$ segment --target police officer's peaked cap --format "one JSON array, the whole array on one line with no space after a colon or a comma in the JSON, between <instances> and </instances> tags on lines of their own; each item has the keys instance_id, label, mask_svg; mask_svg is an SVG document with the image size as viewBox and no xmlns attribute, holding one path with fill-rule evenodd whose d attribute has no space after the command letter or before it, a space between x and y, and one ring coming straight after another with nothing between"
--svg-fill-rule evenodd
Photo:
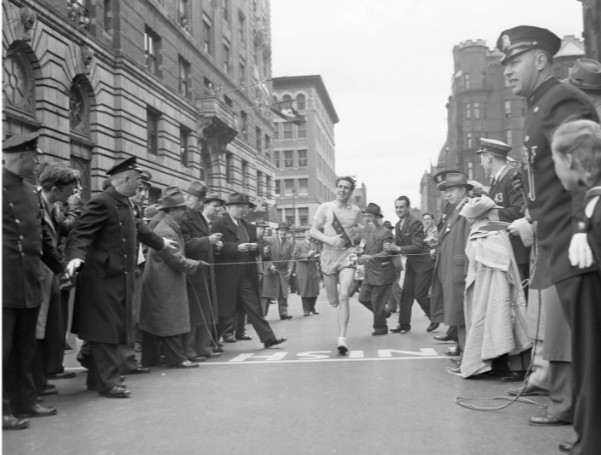
<instances>
[{"instance_id":1,"label":"police officer's peaked cap","mask_svg":"<svg viewBox=\"0 0 601 455\"><path fill-rule=\"evenodd\" d=\"M120 162L115 165L106 172L108 175L113 176L126 171L130 170L134 170L142 172L138 166L136 160L136 156L131 157L127 158Z\"/></svg>"},{"instance_id":2,"label":"police officer's peaked cap","mask_svg":"<svg viewBox=\"0 0 601 455\"><path fill-rule=\"evenodd\" d=\"M35 131L35 132L17 135L11 137L3 142L2 147L4 153L15 153L25 151L35 151L39 153L38 146L38 140L40 133L39 131Z\"/></svg>"},{"instance_id":3,"label":"police officer's peaked cap","mask_svg":"<svg viewBox=\"0 0 601 455\"><path fill-rule=\"evenodd\" d=\"M501 141L490 139L485 138L481 138L481 148L474 153L478 154L487 152L496 154L501 155L506 157L508 153L512 150L512 147L505 143Z\"/></svg>"},{"instance_id":4,"label":"police officer's peaked cap","mask_svg":"<svg viewBox=\"0 0 601 455\"><path fill-rule=\"evenodd\" d=\"M513 57L533 49L542 49L554 55L559 51L561 44L561 39L556 35L547 29L531 26L522 25L503 31L500 35L497 41L497 47L504 55L500 64L505 64Z\"/></svg>"}]
</instances>

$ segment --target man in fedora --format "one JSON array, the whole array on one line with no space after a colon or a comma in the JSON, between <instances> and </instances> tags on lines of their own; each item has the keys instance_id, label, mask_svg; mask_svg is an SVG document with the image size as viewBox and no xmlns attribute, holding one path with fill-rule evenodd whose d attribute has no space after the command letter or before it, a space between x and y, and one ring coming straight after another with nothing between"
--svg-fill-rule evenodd
<instances>
[{"instance_id":1,"label":"man in fedora","mask_svg":"<svg viewBox=\"0 0 601 455\"><path fill-rule=\"evenodd\" d=\"M154 249L173 248L173 241L159 236L151 231L142 220L135 217L129 198L136 193L140 171L136 161L136 157L132 156L119 162L106 172L110 177L110 183L104 191L90 199L86 204L75 228L71 231L66 245L67 271L70 277L74 278L77 272L72 332L89 342L91 352L87 382L88 389L97 391L103 396L111 398L128 398L131 391L121 386L120 375L122 360L119 345L130 345L132 311L135 269L137 260L137 240Z\"/></svg>"},{"instance_id":2,"label":"man in fedora","mask_svg":"<svg viewBox=\"0 0 601 455\"><path fill-rule=\"evenodd\" d=\"M401 292L398 325L390 331L396 333L408 333L411 329L411 316L413 303L415 299L429 319L430 317L430 298L429 294L434 266L434 261L429 252L430 248L424 243L425 234L422 221L410 214L410 201L408 197L403 195L395 200L395 211L399 219L395 226L395 243L392 247L393 251L406 256L405 274ZM438 328L439 323L431 321L426 330L430 332Z\"/></svg>"},{"instance_id":3,"label":"man in fedora","mask_svg":"<svg viewBox=\"0 0 601 455\"><path fill-rule=\"evenodd\" d=\"M495 209L499 220L510 223L525 216L526 207L522 190L522 179L517 167L509 165L508 154L513 148L502 141L485 138L480 138L481 146L475 153L479 155L480 163L484 170L486 176L490 178L491 184L488 193L490 198L501 208ZM510 239L522 281L529 277L530 248L525 246L519 236L511 235Z\"/></svg>"},{"instance_id":4,"label":"man in fedora","mask_svg":"<svg viewBox=\"0 0 601 455\"><path fill-rule=\"evenodd\" d=\"M293 318L288 313L288 281L292 273L292 258L293 246L286 238L289 228L287 222L280 222L276 230L276 236L264 240L266 246L269 246L270 252L270 259L263 262L264 269L264 273L262 289L262 297L265 303L265 316L267 316L270 300L274 299L278 301L279 316L281 320L287 320Z\"/></svg>"},{"instance_id":5,"label":"man in fedora","mask_svg":"<svg viewBox=\"0 0 601 455\"><path fill-rule=\"evenodd\" d=\"M373 313L373 336L386 335L388 331L386 319L390 315L385 308L390 294L392 284L396 276L395 269L392 259L393 252L392 247L394 240L393 234L382 225L382 217L381 209L376 203L369 203L366 209L362 212L367 233L365 240L364 253L358 257L358 262L365 265L365 273L357 300Z\"/></svg>"},{"instance_id":6,"label":"man in fedora","mask_svg":"<svg viewBox=\"0 0 601 455\"><path fill-rule=\"evenodd\" d=\"M43 299L42 290L41 261L57 274L62 273L64 268L61 257L53 245L42 217L41 201L35 187L26 181L33 178L41 153L38 147L39 130L31 133L13 136L3 142L3 168L2 175L3 197L2 253L3 267L2 308L3 378L3 429L23 429L30 425L26 417L41 417L54 415L58 412L52 407L44 407L38 403L33 373L33 367L36 343L36 326L41 303Z\"/></svg>"},{"instance_id":7,"label":"man in fedora","mask_svg":"<svg viewBox=\"0 0 601 455\"><path fill-rule=\"evenodd\" d=\"M214 275L213 265L205 268L198 268L195 274L187 280L191 330L186 338L186 353L190 360L198 360L218 356L218 353L213 353L212 348L218 320L217 298L215 294ZM186 214L180 226L185 243L186 258L205 261L211 265L214 261L214 254L222 236L218 233L210 234L211 219L202 213L203 205L220 206L225 202L212 192L207 195L207 187L204 182L192 181L186 193Z\"/></svg>"},{"instance_id":8,"label":"man in fedora","mask_svg":"<svg viewBox=\"0 0 601 455\"><path fill-rule=\"evenodd\" d=\"M168 367L185 369L198 367L198 363L193 363L187 358L184 343L185 337L190 331L190 311L188 300L186 275L193 276L199 268L205 268L207 264L202 261L191 259L184 256L185 245L180 226L186 215L186 202L180 188L172 185L163 191L162 204L159 208L165 215L154 230L156 234L174 241L180 246L174 252L150 250L144 272L142 290L142 304L140 316L140 329L143 333L142 350L142 365L157 365L160 353L164 355Z\"/></svg>"},{"instance_id":9,"label":"man in fedora","mask_svg":"<svg viewBox=\"0 0 601 455\"><path fill-rule=\"evenodd\" d=\"M457 350L450 354L458 354L462 352L466 337L463 301L467 268L465 254L466 241L469 234L469 227L466 219L460 215L461 209L467 201L468 191L472 190L472 185L468 183L468 176L456 170L450 170L441 172L433 176L438 188L449 205L449 213L439 231L438 248L434 267L431 293L430 316L431 321L435 323L444 323L450 326L456 327L458 342Z\"/></svg>"},{"instance_id":10,"label":"man in fedora","mask_svg":"<svg viewBox=\"0 0 601 455\"><path fill-rule=\"evenodd\" d=\"M572 86L560 83L553 75L553 57L561 47L561 38L544 28L522 25L501 32L496 45L503 54L501 63L504 67L504 75L513 93L524 98L527 103L524 134L523 163L523 181L527 207L531 218L537 224L538 254L535 265L536 272L544 280L539 285L544 288L555 287L559 299L553 299L547 305L545 340L547 360L553 360L550 370L550 394L551 402L544 414L530 418L529 423L535 425L565 425L572 421L573 416L571 354L567 348L569 338L557 336L568 332L570 323L569 311L578 303L574 301L582 274L589 272L594 266L591 252L586 239L586 226L584 214L584 189L570 192L564 189L555 172L550 144L553 131L567 119L588 119L598 122L599 118L593 104L584 93Z\"/></svg>"},{"instance_id":11,"label":"man in fedora","mask_svg":"<svg viewBox=\"0 0 601 455\"><path fill-rule=\"evenodd\" d=\"M216 257L215 270L217 291L219 307L219 336L232 323L239 305L247 315L249 321L253 326L265 348L271 347L283 343L286 338L277 338L265 318L261 307L259 283L256 265L256 257L260 253L258 249L256 230L254 226L243 219L248 210L254 206L247 195L239 193L232 193L225 204L227 213L213 224L210 233L221 233L223 246Z\"/></svg>"},{"instance_id":12,"label":"man in fedora","mask_svg":"<svg viewBox=\"0 0 601 455\"><path fill-rule=\"evenodd\" d=\"M596 109L598 115L601 117L601 63L596 60L588 58L579 58L570 70L567 80L568 83L578 88L590 97Z\"/></svg>"}]
</instances>

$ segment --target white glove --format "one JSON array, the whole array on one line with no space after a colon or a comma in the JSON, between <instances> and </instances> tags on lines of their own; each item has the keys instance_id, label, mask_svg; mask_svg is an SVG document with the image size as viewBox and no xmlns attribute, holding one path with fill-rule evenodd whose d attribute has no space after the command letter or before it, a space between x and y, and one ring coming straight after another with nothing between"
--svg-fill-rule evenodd
<instances>
[{"instance_id":1,"label":"white glove","mask_svg":"<svg viewBox=\"0 0 601 455\"><path fill-rule=\"evenodd\" d=\"M509 232L513 235L519 236L523 242L524 246L529 247L534 243L534 232L533 225L526 220L526 218L521 218L512 222L507 228L508 232Z\"/></svg>"},{"instance_id":2,"label":"white glove","mask_svg":"<svg viewBox=\"0 0 601 455\"><path fill-rule=\"evenodd\" d=\"M175 250L180 245L176 241L163 237L164 246L162 247Z\"/></svg>"},{"instance_id":3,"label":"white glove","mask_svg":"<svg viewBox=\"0 0 601 455\"><path fill-rule=\"evenodd\" d=\"M66 271L66 272L69 278L72 278L84 262L80 259L75 258L77 259L73 259L67 264Z\"/></svg>"},{"instance_id":4,"label":"white glove","mask_svg":"<svg viewBox=\"0 0 601 455\"><path fill-rule=\"evenodd\" d=\"M587 241L587 237L585 233L577 233L572 236L569 248L569 259L572 266L576 266L580 268L585 268L590 267L593 263L593 257L591 249Z\"/></svg>"}]
</instances>

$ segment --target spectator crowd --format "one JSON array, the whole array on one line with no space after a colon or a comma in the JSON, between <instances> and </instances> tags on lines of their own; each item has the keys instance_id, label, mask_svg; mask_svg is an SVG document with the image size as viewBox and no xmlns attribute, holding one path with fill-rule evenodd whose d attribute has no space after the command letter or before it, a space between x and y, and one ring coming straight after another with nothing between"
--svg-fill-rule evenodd
<instances>
[{"instance_id":1,"label":"spectator crowd","mask_svg":"<svg viewBox=\"0 0 601 455\"><path fill-rule=\"evenodd\" d=\"M530 425L573 425L578 439L560 443L559 450L575 454L595 454L601 447L601 273L601 131L599 120L601 92L601 63L588 59L579 59L564 82L553 77L551 64L561 40L549 30L521 25L503 32L497 42L509 87L528 103L521 164L510 157L511 145L483 137L477 155L489 181L473 182L461 171L447 169L433 176L443 200L440 221L431 212L416 216L406 195L393 201L397 224L383 220L382 208L372 202L363 210L350 203L356 182L348 176L336 180L336 200L320 205L310 226L302 227L298 240L287 223L248 222L249 211L255 207L248 194L232 193L223 199L200 181L191 181L187 188L165 187L159 204L146 205L152 178L131 156L109 168L102 192L83 202L79 173L62 164L42 160L37 132L11 137L3 142L3 429L23 429L29 425L28 418L56 415L57 409L43 404L43 397L57 392L51 381L74 376L63 368L67 332L71 331L84 341L77 358L88 371L86 387L109 399L130 397L124 374L148 374L154 366L192 370L205 360L222 355L224 344L253 339L245 331L249 323L266 349L287 341L277 337L266 318L271 304L276 304L280 320L292 319L287 302L290 291L301 296L303 317L318 315L316 304L322 282L329 302L338 312L337 350L341 356L348 353L349 300L356 291L359 302L373 314L373 336L395 334L410 336L414 300L428 319L427 332L435 332L443 323L447 331L433 336L437 342L451 342L449 374L462 378L491 377L505 382L522 381L522 386L507 389L510 396L549 395L550 402L543 414L530 417ZM387 325L393 314L399 320L393 328Z\"/></svg>"}]
</instances>

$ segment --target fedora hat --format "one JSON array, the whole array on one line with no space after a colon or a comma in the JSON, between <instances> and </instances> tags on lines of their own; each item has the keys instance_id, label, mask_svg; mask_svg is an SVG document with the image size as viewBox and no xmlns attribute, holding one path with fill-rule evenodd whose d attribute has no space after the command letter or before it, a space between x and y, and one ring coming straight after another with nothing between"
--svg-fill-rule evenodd
<instances>
[{"instance_id":1,"label":"fedora hat","mask_svg":"<svg viewBox=\"0 0 601 455\"><path fill-rule=\"evenodd\" d=\"M586 90L601 90L601 63L597 60L586 58L579 58L574 64L569 73L568 82L575 87Z\"/></svg>"},{"instance_id":2,"label":"fedora hat","mask_svg":"<svg viewBox=\"0 0 601 455\"><path fill-rule=\"evenodd\" d=\"M156 216L159 212L159 206L158 204L154 204L145 208L144 211L143 220L145 221L149 221Z\"/></svg>"},{"instance_id":3,"label":"fedora hat","mask_svg":"<svg viewBox=\"0 0 601 455\"><path fill-rule=\"evenodd\" d=\"M454 187L465 187L468 191L473 189L473 185L469 183L467 175L460 172L452 172L446 174L445 178L442 182L438 184L438 189L441 191Z\"/></svg>"},{"instance_id":4,"label":"fedora hat","mask_svg":"<svg viewBox=\"0 0 601 455\"><path fill-rule=\"evenodd\" d=\"M383 226L384 227L388 229L394 229L394 227L390 221L384 221Z\"/></svg>"},{"instance_id":5,"label":"fedora hat","mask_svg":"<svg viewBox=\"0 0 601 455\"><path fill-rule=\"evenodd\" d=\"M287 222L279 222L277 228L275 229L280 230L290 230L290 227L289 227Z\"/></svg>"},{"instance_id":6,"label":"fedora hat","mask_svg":"<svg viewBox=\"0 0 601 455\"><path fill-rule=\"evenodd\" d=\"M382 218L383 217L380 206L374 203L369 203L365 210L362 211L362 213L367 213L372 214L380 218Z\"/></svg>"},{"instance_id":7,"label":"fedora hat","mask_svg":"<svg viewBox=\"0 0 601 455\"><path fill-rule=\"evenodd\" d=\"M210 192L206 194L206 195L203 199L202 203L205 204L210 203L208 202L216 201L220 203L220 205L224 205L225 201L219 197L218 193L214 192Z\"/></svg>"},{"instance_id":8,"label":"fedora hat","mask_svg":"<svg viewBox=\"0 0 601 455\"><path fill-rule=\"evenodd\" d=\"M255 206L250 200L249 196L245 194L236 192L229 195L228 201L224 204L227 206L234 205L248 205L251 209L255 207Z\"/></svg>"},{"instance_id":9,"label":"fedora hat","mask_svg":"<svg viewBox=\"0 0 601 455\"><path fill-rule=\"evenodd\" d=\"M255 221L255 226L258 227L269 227L269 224L262 218L257 218Z\"/></svg>"},{"instance_id":10,"label":"fedora hat","mask_svg":"<svg viewBox=\"0 0 601 455\"><path fill-rule=\"evenodd\" d=\"M192 181L189 186L187 190L183 190L187 193L197 197L201 199L205 198L207 192L207 188L206 184L203 183L205 182L197 181Z\"/></svg>"},{"instance_id":11,"label":"fedora hat","mask_svg":"<svg viewBox=\"0 0 601 455\"><path fill-rule=\"evenodd\" d=\"M162 200L162 204L159 208L159 210L163 210L173 208L181 207L185 207L185 203L184 196L180 188L176 186L170 186L163 190Z\"/></svg>"}]
</instances>

